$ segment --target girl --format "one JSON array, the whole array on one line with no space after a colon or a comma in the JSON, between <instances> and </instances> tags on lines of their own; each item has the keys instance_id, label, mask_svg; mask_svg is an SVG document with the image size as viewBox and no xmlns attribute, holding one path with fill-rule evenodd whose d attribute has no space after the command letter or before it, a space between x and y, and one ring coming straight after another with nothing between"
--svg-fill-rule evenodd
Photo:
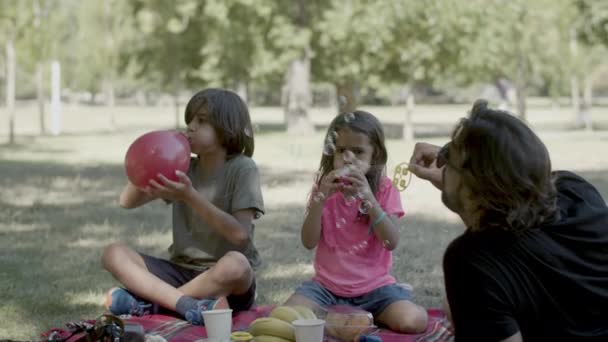
<instances>
[{"instance_id":1,"label":"girl","mask_svg":"<svg viewBox=\"0 0 608 342\"><path fill-rule=\"evenodd\" d=\"M377 118L371 114L363 111L338 115L330 125L327 133L325 150L320 162L319 173L309 200L308 209L301 231L302 244L309 249L317 247L314 260L315 275L312 280L303 283L287 301L287 305L305 305L316 311L332 305L342 304L355 306L372 313L376 321L396 331L407 333L415 333L425 331L427 322L427 314L425 310L411 302L411 293L403 287L396 284L396 279L389 274L392 262L392 251L397 245L399 239L396 219L404 215L398 192L385 174L387 158L383 129Z\"/></svg>"},{"instance_id":2,"label":"girl","mask_svg":"<svg viewBox=\"0 0 608 342\"><path fill-rule=\"evenodd\" d=\"M120 205L125 208L136 208L158 197L172 203L173 243L169 249L170 261L139 253L124 244L112 244L105 248L102 258L103 265L125 288L111 288L106 299L106 306L114 314L126 314L139 315L156 313L159 306L176 312L193 324L203 324L201 310L231 307L234 311L247 310L252 306L255 294L255 280L252 268L260 265L259 255L253 243L254 219L264 213L263 203L258 172L255 162L251 159L254 149L254 139L248 110L245 104L235 93L221 89L207 89L196 94L188 103L185 112L185 120L188 126L187 133L192 152L198 156L192 160L188 174L178 172L179 182L174 182L159 174L159 181L151 180L148 188L140 189L128 182L120 197Z\"/></svg>"}]
</instances>

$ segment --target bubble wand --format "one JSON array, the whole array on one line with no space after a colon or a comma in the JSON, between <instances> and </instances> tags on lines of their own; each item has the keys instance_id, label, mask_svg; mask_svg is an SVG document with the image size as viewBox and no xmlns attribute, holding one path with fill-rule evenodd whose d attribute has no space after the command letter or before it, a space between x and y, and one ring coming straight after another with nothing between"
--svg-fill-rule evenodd
<instances>
[{"instance_id":1,"label":"bubble wand","mask_svg":"<svg viewBox=\"0 0 608 342\"><path fill-rule=\"evenodd\" d=\"M412 174L409 169L409 164L406 162L402 162L395 166L393 177L393 184L400 192L404 191L408 187L411 182Z\"/></svg>"}]
</instances>

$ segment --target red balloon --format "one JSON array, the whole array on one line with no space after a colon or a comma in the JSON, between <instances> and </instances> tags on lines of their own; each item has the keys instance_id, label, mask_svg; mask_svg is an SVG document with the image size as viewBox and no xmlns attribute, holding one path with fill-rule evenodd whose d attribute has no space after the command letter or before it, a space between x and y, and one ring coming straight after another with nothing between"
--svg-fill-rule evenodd
<instances>
[{"instance_id":1,"label":"red balloon","mask_svg":"<svg viewBox=\"0 0 608 342\"><path fill-rule=\"evenodd\" d=\"M182 134L176 131L155 131L144 134L135 140L130 146L125 157L125 165L127 176L131 183L138 187L145 187L149 185L149 180L154 179L160 182L157 176L159 173L171 180L177 181L176 170L187 172L190 164L190 155L191 151L188 139Z\"/></svg>"}]
</instances>

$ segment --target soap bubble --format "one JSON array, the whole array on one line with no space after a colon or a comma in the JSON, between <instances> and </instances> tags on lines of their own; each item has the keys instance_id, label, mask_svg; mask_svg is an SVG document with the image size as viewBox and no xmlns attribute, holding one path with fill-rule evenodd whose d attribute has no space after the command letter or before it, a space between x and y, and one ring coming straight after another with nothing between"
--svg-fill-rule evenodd
<instances>
[{"instance_id":1,"label":"soap bubble","mask_svg":"<svg viewBox=\"0 0 608 342\"><path fill-rule=\"evenodd\" d=\"M355 120L355 114L351 112L349 112L344 114L344 119L346 123L349 123Z\"/></svg>"},{"instance_id":2,"label":"soap bubble","mask_svg":"<svg viewBox=\"0 0 608 342\"><path fill-rule=\"evenodd\" d=\"M350 206L356 202L356 197L348 195L344 197L345 203L348 206Z\"/></svg>"},{"instance_id":3,"label":"soap bubble","mask_svg":"<svg viewBox=\"0 0 608 342\"><path fill-rule=\"evenodd\" d=\"M342 95L340 95L338 99L340 108L344 108L345 107L347 103L347 99L346 96Z\"/></svg>"},{"instance_id":4,"label":"soap bubble","mask_svg":"<svg viewBox=\"0 0 608 342\"><path fill-rule=\"evenodd\" d=\"M330 142L327 142L324 147L323 154L328 156L332 156L334 153L336 148L334 144Z\"/></svg>"},{"instance_id":5,"label":"soap bubble","mask_svg":"<svg viewBox=\"0 0 608 342\"><path fill-rule=\"evenodd\" d=\"M369 211L369 210L372 206L372 203L368 200L362 200L359 207L359 213L363 215L367 215Z\"/></svg>"},{"instance_id":6,"label":"soap bubble","mask_svg":"<svg viewBox=\"0 0 608 342\"><path fill-rule=\"evenodd\" d=\"M245 127L244 129L244 133L247 137L251 138L252 137L252 133L250 128L249 127Z\"/></svg>"},{"instance_id":7,"label":"soap bubble","mask_svg":"<svg viewBox=\"0 0 608 342\"><path fill-rule=\"evenodd\" d=\"M318 203L322 202L325 198L325 196L322 192L318 191L316 192L314 192L312 196L312 201Z\"/></svg>"}]
</instances>

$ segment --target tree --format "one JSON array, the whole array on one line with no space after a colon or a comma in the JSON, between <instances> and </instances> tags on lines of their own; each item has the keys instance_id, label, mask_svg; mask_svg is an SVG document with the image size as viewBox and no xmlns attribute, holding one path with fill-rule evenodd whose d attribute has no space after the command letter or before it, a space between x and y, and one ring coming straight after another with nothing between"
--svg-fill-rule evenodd
<instances>
[{"instance_id":1,"label":"tree","mask_svg":"<svg viewBox=\"0 0 608 342\"><path fill-rule=\"evenodd\" d=\"M346 105L341 110L352 111L357 105L360 87L368 84L362 84L382 70L382 55L387 44L391 37L389 23L386 19L390 5L375 1L331 1L328 7L322 11L321 16L314 27L312 42L313 54L312 68L315 79L333 84L336 90L336 96L346 98Z\"/></svg>"},{"instance_id":2,"label":"tree","mask_svg":"<svg viewBox=\"0 0 608 342\"><path fill-rule=\"evenodd\" d=\"M205 85L220 86L236 89L245 100L247 99L247 84L256 77L264 77L264 70L255 67L259 60L266 56L260 51L264 48L263 33L269 30L268 14L271 10L271 1L232 0L219 2L202 2L191 0L185 0L170 2L159 0L148 1L132 0L129 5L136 18L134 28L138 33L124 50L122 67L135 65L138 69L137 75L162 91L170 92L174 97L176 112L176 127L180 121L178 97L179 92L187 88Z\"/></svg>"},{"instance_id":3,"label":"tree","mask_svg":"<svg viewBox=\"0 0 608 342\"><path fill-rule=\"evenodd\" d=\"M608 46L608 3L604 1L588 0L578 0L574 2L577 9L578 18L577 25L579 29L578 36L587 44L591 45L601 43Z\"/></svg>"},{"instance_id":4,"label":"tree","mask_svg":"<svg viewBox=\"0 0 608 342\"><path fill-rule=\"evenodd\" d=\"M450 68L457 64L464 48L464 38L473 30L475 16L461 15L467 11L467 3L460 1L434 1L430 2L408 1L392 2L386 10L385 16L389 32L381 49L379 74L382 81L388 84L399 84L407 94L405 119L403 136L405 140L412 140L414 133L412 119L415 105L414 90L420 84L431 85L445 78Z\"/></svg>"},{"instance_id":5,"label":"tree","mask_svg":"<svg viewBox=\"0 0 608 342\"><path fill-rule=\"evenodd\" d=\"M463 52L452 70L462 85L478 81L495 83L500 79L510 79L515 85L517 101L517 112L520 118L526 120L526 103L527 89L539 76L544 68L556 68L561 62L561 56L547 53L555 50L555 46L560 43L560 37L557 30L547 30L548 27L554 27L559 14L560 1L539 0L533 1L516 0L512 1L497 0L485 1L466 1L466 5L458 7L459 11L452 14L469 22L469 32L460 38L460 46Z\"/></svg>"},{"instance_id":6,"label":"tree","mask_svg":"<svg viewBox=\"0 0 608 342\"><path fill-rule=\"evenodd\" d=\"M312 102L312 98L310 86L311 72L311 36L312 24L320 7L321 3L317 1L298 0L294 2L279 4L278 11L282 17L277 21L282 22L282 31L274 32L281 49L279 54L284 56L287 62L282 89L282 102L288 132L292 134L310 134L314 132L314 125L308 114L308 110Z\"/></svg>"},{"instance_id":7,"label":"tree","mask_svg":"<svg viewBox=\"0 0 608 342\"><path fill-rule=\"evenodd\" d=\"M208 33L204 31L204 15L203 8L195 1L166 2L161 0L147 1L134 0L129 3L131 11L135 17L133 28L136 33L128 41L122 55L121 71L134 64L137 68L136 75L161 91L169 92L173 95L175 110L175 126L179 127L181 120L179 109L179 93L188 85L192 85L201 81L197 70L202 64L202 56L201 51L204 47Z\"/></svg>"},{"instance_id":8,"label":"tree","mask_svg":"<svg viewBox=\"0 0 608 342\"><path fill-rule=\"evenodd\" d=\"M592 126L591 111L592 106L594 74L599 65L606 60L606 55L608 44L608 3L600 1L579 0L570 6L569 11L563 15L569 19L568 27L570 35L569 66L571 77L571 87L572 105L575 116L575 126L591 130Z\"/></svg>"},{"instance_id":9,"label":"tree","mask_svg":"<svg viewBox=\"0 0 608 342\"><path fill-rule=\"evenodd\" d=\"M20 70L28 76L33 75L33 79L35 84L39 116L39 123L40 135L47 134L46 122L45 107L46 98L45 93L48 88L46 75L48 72L47 64L51 58L59 58L56 45L60 43L58 38L65 35L62 20L66 12L63 7L69 7L69 3L66 1L61 2L53 0L33 0L22 3L24 13L29 13L30 18L29 24L23 27L23 33L20 38L16 43L16 50L22 53L19 60Z\"/></svg>"},{"instance_id":10,"label":"tree","mask_svg":"<svg viewBox=\"0 0 608 342\"><path fill-rule=\"evenodd\" d=\"M30 25L32 17L31 11L26 8L24 2L0 2L0 37L5 43L6 87L6 105L8 114L9 144L15 144L15 91L16 83L15 79L18 59L15 48L15 42L21 39L26 29Z\"/></svg>"}]
</instances>

